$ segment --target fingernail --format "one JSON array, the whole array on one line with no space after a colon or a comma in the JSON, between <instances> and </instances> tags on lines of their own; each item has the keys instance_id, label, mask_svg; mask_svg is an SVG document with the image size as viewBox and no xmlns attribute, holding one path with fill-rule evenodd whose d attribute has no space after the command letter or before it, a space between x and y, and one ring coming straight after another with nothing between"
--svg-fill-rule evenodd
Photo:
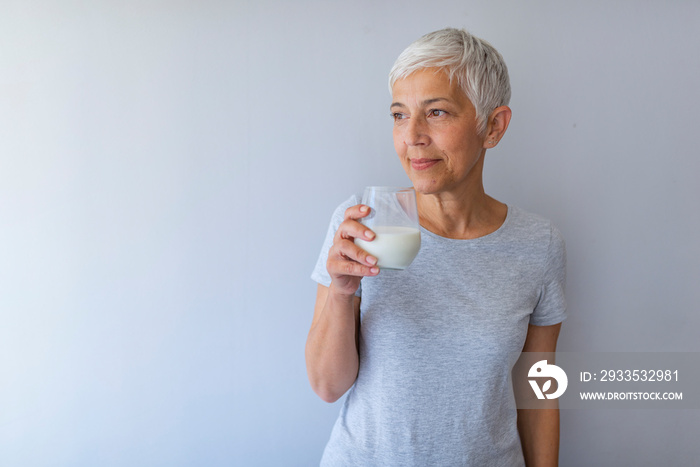
<instances>
[{"instance_id":1,"label":"fingernail","mask_svg":"<svg viewBox=\"0 0 700 467\"><path fill-rule=\"evenodd\" d=\"M371 265L375 265L377 263L377 259L375 257L369 256L367 258L367 262Z\"/></svg>"},{"instance_id":2,"label":"fingernail","mask_svg":"<svg viewBox=\"0 0 700 467\"><path fill-rule=\"evenodd\" d=\"M365 237L369 239L373 239L375 236L375 235L372 231L368 230L366 231L365 232Z\"/></svg>"},{"instance_id":3,"label":"fingernail","mask_svg":"<svg viewBox=\"0 0 700 467\"><path fill-rule=\"evenodd\" d=\"M369 210L368 206L362 205L360 208L360 212L365 213Z\"/></svg>"},{"instance_id":4,"label":"fingernail","mask_svg":"<svg viewBox=\"0 0 700 467\"><path fill-rule=\"evenodd\" d=\"M374 267L370 269L370 272L373 274L377 274L379 272L379 268L375 267Z\"/></svg>"}]
</instances>

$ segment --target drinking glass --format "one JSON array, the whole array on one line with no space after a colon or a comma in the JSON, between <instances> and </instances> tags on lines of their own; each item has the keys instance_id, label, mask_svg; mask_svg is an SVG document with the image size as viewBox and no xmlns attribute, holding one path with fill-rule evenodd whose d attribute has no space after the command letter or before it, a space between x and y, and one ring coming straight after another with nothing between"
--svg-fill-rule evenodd
<instances>
[{"instance_id":1,"label":"drinking glass","mask_svg":"<svg viewBox=\"0 0 700 467\"><path fill-rule=\"evenodd\" d=\"M418 254L421 241L418 215L415 192L413 188L406 188L375 186L365 187L362 204L369 206L371 210L369 215L359 221L372 230L377 236L371 241L356 238L354 243L378 259L377 265L381 269L388 269L401 270L407 268Z\"/></svg>"}]
</instances>

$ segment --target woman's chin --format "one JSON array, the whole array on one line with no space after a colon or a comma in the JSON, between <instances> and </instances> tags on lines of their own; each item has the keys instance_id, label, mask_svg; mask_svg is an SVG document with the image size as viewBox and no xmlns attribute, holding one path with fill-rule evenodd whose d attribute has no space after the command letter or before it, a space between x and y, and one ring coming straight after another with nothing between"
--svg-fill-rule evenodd
<instances>
[{"instance_id":1,"label":"woman's chin","mask_svg":"<svg viewBox=\"0 0 700 467\"><path fill-rule=\"evenodd\" d=\"M412 180L415 191L423 195L427 195L434 194L440 191L439 189L439 185L436 180L417 180Z\"/></svg>"}]
</instances>

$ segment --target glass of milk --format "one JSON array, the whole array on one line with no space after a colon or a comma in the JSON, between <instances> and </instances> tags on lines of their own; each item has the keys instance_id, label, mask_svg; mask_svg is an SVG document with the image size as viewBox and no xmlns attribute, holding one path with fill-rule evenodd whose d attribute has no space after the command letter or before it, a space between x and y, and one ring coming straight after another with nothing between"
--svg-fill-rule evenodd
<instances>
[{"instance_id":1,"label":"glass of milk","mask_svg":"<svg viewBox=\"0 0 700 467\"><path fill-rule=\"evenodd\" d=\"M366 187L362 199L362 204L369 206L371 210L370 214L359 221L372 230L377 236L371 241L355 238L355 244L377 258L379 268L401 270L407 268L417 255L420 248L420 231L415 192L413 188L405 188L374 186Z\"/></svg>"}]
</instances>

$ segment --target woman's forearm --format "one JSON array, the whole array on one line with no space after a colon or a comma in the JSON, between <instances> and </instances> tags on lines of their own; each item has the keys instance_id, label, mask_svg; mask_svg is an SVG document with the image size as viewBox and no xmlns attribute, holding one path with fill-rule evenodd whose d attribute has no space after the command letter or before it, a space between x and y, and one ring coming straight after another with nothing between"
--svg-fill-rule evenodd
<instances>
[{"instance_id":1,"label":"woman's forearm","mask_svg":"<svg viewBox=\"0 0 700 467\"><path fill-rule=\"evenodd\" d=\"M559 443L559 408L550 409L518 409L517 425L520 436L526 467L558 467Z\"/></svg>"},{"instance_id":2,"label":"woman's forearm","mask_svg":"<svg viewBox=\"0 0 700 467\"><path fill-rule=\"evenodd\" d=\"M359 367L359 360L356 337L357 333L357 320L359 309L359 299L352 295L350 296L334 292L332 284L327 290L325 300L312 325L307 339L306 350L306 360L308 377L314 391L326 402L333 402L340 398L355 382ZM319 301L324 297L318 296Z\"/></svg>"}]
</instances>

